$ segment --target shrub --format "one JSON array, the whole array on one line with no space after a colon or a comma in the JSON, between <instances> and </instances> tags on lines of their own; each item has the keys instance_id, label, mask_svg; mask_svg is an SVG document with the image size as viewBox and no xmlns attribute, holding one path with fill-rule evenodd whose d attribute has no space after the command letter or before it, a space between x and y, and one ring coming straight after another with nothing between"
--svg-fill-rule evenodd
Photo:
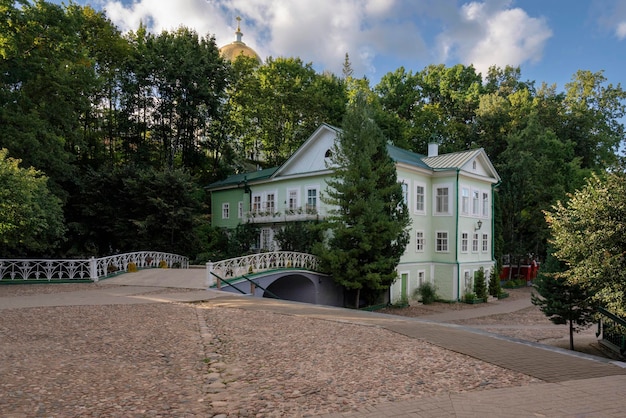
<instances>
[{"instance_id":1,"label":"shrub","mask_svg":"<svg viewBox=\"0 0 626 418\"><path fill-rule=\"evenodd\" d=\"M159 268L161 268L166 269L168 266L166 261L165 260L161 260L159 263Z\"/></svg>"},{"instance_id":2,"label":"shrub","mask_svg":"<svg viewBox=\"0 0 626 418\"><path fill-rule=\"evenodd\" d=\"M433 284L429 282L425 282L420 285L415 291L414 296L419 296L418 298L422 303L426 305L431 304L436 301L437 297L436 292L436 288Z\"/></svg>"},{"instance_id":3,"label":"shrub","mask_svg":"<svg viewBox=\"0 0 626 418\"><path fill-rule=\"evenodd\" d=\"M463 300L466 302L473 302L476 298L476 294L475 294L472 292L468 292L464 294Z\"/></svg>"},{"instance_id":4,"label":"shrub","mask_svg":"<svg viewBox=\"0 0 626 418\"><path fill-rule=\"evenodd\" d=\"M474 292L476 295L476 297L486 301L488 297L484 268L480 266L480 269L476 273L474 283Z\"/></svg>"},{"instance_id":5,"label":"shrub","mask_svg":"<svg viewBox=\"0 0 626 418\"><path fill-rule=\"evenodd\" d=\"M138 270L136 263L132 262L128 264L127 272L137 272Z\"/></svg>"}]
</instances>

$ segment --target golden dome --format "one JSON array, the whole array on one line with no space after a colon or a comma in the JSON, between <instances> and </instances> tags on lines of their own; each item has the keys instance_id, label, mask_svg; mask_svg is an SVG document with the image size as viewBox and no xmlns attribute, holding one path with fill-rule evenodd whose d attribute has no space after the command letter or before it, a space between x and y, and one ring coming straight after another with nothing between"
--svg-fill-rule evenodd
<instances>
[{"instance_id":1,"label":"golden dome","mask_svg":"<svg viewBox=\"0 0 626 418\"><path fill-rule=\"evenodd\" d=\"M260 63L262 62L261 58L253 49L248 46L241 40L243 35L240 28L240 24L241 18L237 16L238 24L236 33L236 41L226 45L222 46L219 50L221 56L225 59L232 62L236 58L241 55L252 58L256 59Z\"/></svg>"}]
</instances>

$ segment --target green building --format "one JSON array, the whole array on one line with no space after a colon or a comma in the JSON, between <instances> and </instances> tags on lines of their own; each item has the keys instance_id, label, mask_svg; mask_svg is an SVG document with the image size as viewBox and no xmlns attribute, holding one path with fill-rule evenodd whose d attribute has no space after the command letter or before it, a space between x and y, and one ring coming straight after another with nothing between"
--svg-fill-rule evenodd
<instances>
[{"instance_id":1,"label":"green building","mask_svg":"<svg viewBox=\"0 0 626 418\"><path fill-rule=\"evenodd\" d=\"M389 145L388 152L396 164L398 181L402 184L407 205L411 214L411 239L397 268L398 278L390 290L390 301L396 301L404 297L412 298L414 290L422 283L431 282L437 287L438 297L449 300L460 300L466 291L472 291L475 273L483 266L487 277L494 266L493 245L493 190L500 178L483 149L439 155L437 144L430 144L427 155L418 154ZM326 189L326 181L333 171L328 162L332 147L340 129L323 123L282 166L228 177L207 187L211 194L213 226L233 228L241 223L252 222L260 227L256 251L280 251L274 239L275 233L288 222L322 219L332 210L319 199Z\"/></svg>"}]
</instances>

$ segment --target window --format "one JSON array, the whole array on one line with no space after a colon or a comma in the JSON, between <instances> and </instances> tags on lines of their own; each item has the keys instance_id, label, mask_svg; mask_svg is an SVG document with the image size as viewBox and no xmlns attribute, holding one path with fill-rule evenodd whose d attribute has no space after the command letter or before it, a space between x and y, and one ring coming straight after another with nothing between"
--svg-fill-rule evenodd
<instances>
[{"instance_id":1,"label":"window","mask_svg":"<svg viewBox=\"0 0 626 418\"><path fill-rule=\"evenodd\" d=\"M273 230L270 228L263 228L261 229L260 238L260 249L265 250L273 250Z\"/></svg>"},{"instance_id":2,"label":"window","mask_svg":"<svg viewBox=\"0 0 626 418\"><path fill-rule=\"evenodd\" d=\"M461 252L468 252L468 234L467 232L463 232L461 235Z\"/></svg>"},{"instance_id":3,"label":"window","mask_svg":"<svg viewBox=\"0 0 626 418\"><path fill-rule=\"evenodd\" d=\"M416 185L415 190L416 191L415 196L415 212L419 212L424 213L425 211L425 187L422 185Z\"/></svg>"},{"instance_id":4,"label":"window","mask_svg":"<svg viewBox=\"0 0 626 418\"><path fill-rule=\"evenodd\" d=\"M240 201L238 203L238 217L239 219L243 218L243 203L244 202Z\"/></svg>"},{"instance_id":5,"label":"window","mask_svg":"<svg viewBox=\"0 0 626 418\"><path fill-rule=\"evenodd\" d=\"M464 279L466 292L471 292L472 290L472 278L469 270L464 270Z\"/></svg>"},{"instance_id":6,"label":"window","mask_svg":"<svg viewBox=\"0 0 626 418\"><path fill-rule=\"evenodd\" d=\"M436 200L435 212L438 214L445 214L449 213L449 187L437 187L435 192Z\"/></svg>"},{"instance_id":7,"label":"window","mask_svg":"<svg viewBox=\"0 0 626 418\"><path fill-rule=\"evenodd\" d=\"M469 212L469 202L470 192L468 188L463 188L462 191L462 213L464 214L468 214Z\"/></svg>"},{"instance_id":8,"label":"window","mask_svg":"<svg viewBox=\"0 0 626 418\"><path fill-rule=\"evenodd\" d=\"M296 189L292 189L288 191L288 210L293 211L297 210L298 206L298 190Z\"/></svg>"},{"instance_id":9,"label":"window","mask_svg":"<svg viewBox=\"0 0 626 418\"><path fill-rule=\"evenodd\" d=\"M488 217L489 215L489 193L485 192L482 192L482 214L484 217Z\"/></svg>"},{"instance_id":10,"label":"window","mask_svg":"<svg viewBox=\"0 0 626 418\"><path fill-rule=\"evenodd\" d=\"M416 252L423 252L424 250L424 232L422 231L416 231Z\"/></svg>"},{"instance_id":11,"label":"window","mask_svg":"<svg viewBox=\"0 0 626 418\"><path fill-rule=\"evenodd\" d=\"M307 190L307 203L306 207L307 211L316 210L317 206L318 192L316 188L310 188L308 189Z\"/></svg>"},{"instance_id":12,"label":"window","mask_svg":"<svg viewBox=\"0 0 626 418\"><path fill-rule=\"evenodd\" d=\"M447 252L448 250L448 232L437 232L436 237L436 251L439 252Z\"/></svg>"},{"instance_id":13,"label":"window","mask_svg":"<svg viewBox=\"0 0 626 418\"><path fill-rule=\"evenodd\" d=\"M479 235L478 233L474 233L473 235L472 244L472 252L476 253L477 252L478 252L479 239Z\"/></svg>"},{"instance_id":14,"label":"window","mask_svg":"<svg viewBox=\"0 0 626 418\"><path fill-rule=\"evenodd\" d=\"M484 252L488 252L488 245L489 243L488 234L482 234L482 251Z\"/></svg>"},{"instance_id":15,"label":"window","mask_svg":"<svg viewBox=\"0 0 626 418\"><path fill-rule=\"evenodd\" d=\"M222 219L228 219L229 217L229 203L223 203L222 206Z\"/></svg>"},{"instance_id":16,"label":"window","mask_svg":"<svg viewBox=\"0 0 626 418\"><path fill-rule=\"evenodd\" d=\"M423 270L421 270L417 272L417 276L418 282L417 280L418 286L418 287L423 285L424 283L425 285L425 271Z\"/></svg>"},{"instance_id":17,"label":"window","mask_svg":"<svg viewBox=\"0 0 626 418\"><path fill-rule=\"evenodd\" d=\"M273 193L268 193L266 196L266 208L265 206L266 212L267 212L272 215L275 213L275 194Z\"/></svg>"},{"instance_id":18,"label":"window","mask_svg":"<svg viewBox=\"0 0 626 418\"><path fill-rule=\"evenodd\" d=\"M253 204L252 211L253 213L257 213L261 212L261 202L262 200L261 195L253 195Z\"/></svg>"},{"instance_id":19,"label":"window","mask_svg":"<svg viewBox=\"0 0 626 418\"><path fill-rule=\"evenodd\" d=\"M403 180L401 184L402 190L403 201L408 208L409 203L408 196L409 191L409 187L407 183L404 181Z\"/></svg>"},{"instance_id":20,"label":"window","mask_svg":"<svg viewBox=\"0 0 626 418\"><path fill-rule=\"evenodd\" d=\"M472 212L474 215L478 215L479 213L479 191L473 191L472 198Z\"/></svg>"}]
</instances>

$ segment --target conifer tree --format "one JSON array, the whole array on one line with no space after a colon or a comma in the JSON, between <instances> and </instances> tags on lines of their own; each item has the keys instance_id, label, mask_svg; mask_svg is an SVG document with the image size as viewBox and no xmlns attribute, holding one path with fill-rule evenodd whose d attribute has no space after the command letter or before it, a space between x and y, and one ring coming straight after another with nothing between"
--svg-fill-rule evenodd
<instances>
[{"instance_id":1,"label":"conifer tree","mask_svg":"<svg viewBox=\"0 0 626 418\"><path fill-rule=\"evenodd\" d=\"M404 251L409 239L407 228L411 221L403 198L402 187L398 182L395 165L387 151L385 138L371 116L371 111L365 99L361 95L349 106L343 122L343 131L339 134L330 159L334 173L327 183L328 187L323 198L325 202L337 208L327 220L329 238L327 243L316 247L323 268L331 274L336 282L348 289L357 290L355 307L359 307L361 293L365 291L369 295L378 295L390 287L397 277L395 269Z\"/></svg>"},{"instance_id":2,"label":"conifer tree","mask_svg":"<svg viewBox=\"0 0 626 418\"><path fill-rule=\"evenodd\" d=\"M475 274L474 283L474 293L476 294L477 298L481 299L486 302L488 298L487 286L486 281L484 269L482 266Z\"/></svg>"}]
</instances>

